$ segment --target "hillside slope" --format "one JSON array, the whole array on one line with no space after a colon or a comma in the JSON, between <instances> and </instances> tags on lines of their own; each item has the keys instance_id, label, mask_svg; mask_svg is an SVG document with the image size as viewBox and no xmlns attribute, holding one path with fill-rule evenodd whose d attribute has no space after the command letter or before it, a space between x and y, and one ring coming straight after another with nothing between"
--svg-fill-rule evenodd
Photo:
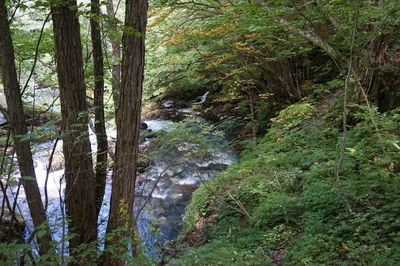
<instances>
[{"instance_id":1,"label":"hillside slope","mask_svg":"<svg viewBox=\"0 0 400 266\"><path fill-rule=\"evenodd\" d=\"M185 218L185 228L176 247L181 252L170 260L172 265L300 265L321 264L344 265L395 265L400 263L400 137L400 108L381 114L360 104L351 103L344 149L340 152L342 140L340 101L338 95L329 94L313 98L309 97L280 111L266 134L258 142L256 148L250 147L243 152L240 162L220 174L213 180L201 186L194 194Z\"/></svg>"}]
</instances>

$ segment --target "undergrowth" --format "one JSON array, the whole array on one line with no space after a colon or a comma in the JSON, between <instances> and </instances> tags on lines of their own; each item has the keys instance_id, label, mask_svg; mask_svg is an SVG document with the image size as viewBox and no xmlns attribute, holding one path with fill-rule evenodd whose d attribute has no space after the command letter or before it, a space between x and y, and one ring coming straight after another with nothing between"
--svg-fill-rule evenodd
<instances>
[{"instance_id":1,"label":"undergrowth","mask_svg":"<svg viewBox=\"0 0 400 266\"><path fill-rule=\"evenodd\" d=\"M296 265L324 264L341 265L396 265L400 264L400 129L400 109L381 114L374 109L373 119L378 124L379 132L373 126L371 115L365 107L354 103L349 105L351 123L348 127L346 148L338 180L334 173L338 160L342 133L337 121L331 120L333 116L340 117L339 110L333 106L322 115L315 102L305 99L301 102L290 106L278 113L267 134L260 139L255 150L249 148L243 153L241 161L220 174L214 179L203 185L194 193L186 214L184 228L179 241L183 247L194 231L201 231L202 239L200 247L187 247L171 265L264 265L275 264ZM240 209L245 209L248 215L243 214Z\"/></svg>"}]
</instances>

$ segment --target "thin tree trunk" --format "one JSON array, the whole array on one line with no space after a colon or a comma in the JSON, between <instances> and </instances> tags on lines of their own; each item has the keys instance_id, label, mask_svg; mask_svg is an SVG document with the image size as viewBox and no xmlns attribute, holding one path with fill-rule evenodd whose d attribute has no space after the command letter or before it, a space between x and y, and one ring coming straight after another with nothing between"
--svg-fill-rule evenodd
<instances>
[{"instance_id":1,"label":"thin tree trunk","mask_svg":"<svg viewBox=\"0 0 400 266\"><path fill-rule=\"evenodd\" d=\"M4 90L8 107L7 119L10 125L17 153L17 159L19 168L21 175L21 181L24 188L35 229L47 230L48 234L38 237L39 249L40 254L46 254L50 249L51 236L38 185L36 179L35 171L29 141L22 140L19 136L27 134L27 129L20 91L15 64L13 44L8 20L7 11L5 5L5 0L0 0L0 64L3 80Z\"/></svg>"},{"instance_id":2,"label":"thin tree trunk","mask_svg":"<svg viewBox=\"0 0 400 266\"><path fill-rule=\"evenodd\" d=\"M119 104L120 91L121 73L121 65L119 61L121 57L121 46L119 38L115 35L118 33L118 28L116 23L111 23L109 26L112 33L110 39L112 47L112 90L115 112L116 115L118 110ZM114 7L113 0L107 0L107 15L111 18L115 18L115 12Z\"/></svg>"},{"instance_id":3,"label":"thin tree trunk","mask_svg":"<svg viewBox=\"0 0 400 266\"><path fill-rule=\"evenodd\" d=\"M96 172L96 213L98 217L104 195L107 171L107 160L108 144L105 124L104 105L104 82L103 57L101 37L100 24L98 21L100 17L100 5L99 0L91 0L91 16L90 20L91 30L91 36L93 49L93 53L95 86L94 90L95 122L95 132L97 139L97 149Z\"/></svg>"},{"instance_id":4,"label":"thin tree trunk","mask_svg":"<svg viewBox=\"0 0 400 266\"><path fill-rule=\"evenodd\" d=\"M134 235L133 216L133 209L138 151L141 102L143 78L145 47L145 33L147 18L147 11L148 5L147 0L126 0L126 12L125 25L132 28L133 32L125 32L123 38L123 51L120 108L117 114L117 138L113 177L111 201L109 218L107 230L107 234L113 233L118 228L128 227L128 232ZM113 258L109 252L106 252L103 261L104 265L124 265L123 261ZM106 248L116 243L120 236L116 235L106 243Z\"/></svg>"},{"instance_id":5,"label":"thin tree trunk","mask_svg":"<svg viewBox=\"0 0 400 266\"><path fill-rule=\"evenodd\" d=\"M77 15L77 5L76 0L68 0L51 7L52 11L53 27L56 51L57 69L60 94L63 134L62 133L63 145L63 151L65 159L65 177L66 183L65 198L68 216L72 219L69 225L70 232L78 235L70 240L70 248L75 248L83 243L89 243L97 239L97 225L95 195L95 183L88 130L88 110L86 100L86 92L83 69L82 50L79 21Z\"/></svg>"},{"instance_id":6,"label":"thin tree trunk","mask_svg":"<svg viewBox=\"0 0 400 266\"><path fill-rule=\"evenodd\" d=\"M253 92L249 91L247 92L248 94L249 104L251 117L251 121L252 139L253 151L256 152L257 150L257 124L255 115L255 108L254 97Z\"/></svg>"}]
</instances>

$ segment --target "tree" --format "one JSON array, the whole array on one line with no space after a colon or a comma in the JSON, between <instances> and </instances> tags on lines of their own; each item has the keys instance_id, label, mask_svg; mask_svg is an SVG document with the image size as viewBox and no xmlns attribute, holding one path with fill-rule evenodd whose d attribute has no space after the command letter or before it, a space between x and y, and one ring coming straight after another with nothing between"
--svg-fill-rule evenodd
<instances>
[{"instance_id":1,"label":"tree","mask_svg":"<svg viewBox=\"0 0 400 266\"><path fill-rule=\"evenodd\" d=\"M52 4L51 8L52 13L54 37L56 50L57 70L60 94L63 136L63 150L65 161L65 176L66 183L65 198L68 216L72 219L69 225L70 232L77 235L70 240L70 247L75 248L83 243L89 243L97 239L97 219L95 201L95 183L88 130L88 110L86 100L86 91L83 70L82 50L80 32L80 27L77 15L77 4L75 0L70 0Z\"/></svg>"},{"instance_id":2,"label":"tree","mask_svg":"<svg viewBox=\"0 0 400 266\"><path fill-rule=\"evenodd\" d=\"M148 5L147 0L126 0L125 30L123 37L122 79L121 80L120 103L116 118L117 132L117 138L113 176L112 190L109 219L108 221L107 234L114 233L116 229L124 227L129 227L128 233L135 233L133 227L133 209L138 152L139 140L139 133L141 102L142 93L145 47L145 34L147 19L147 13ZM103 261L103 265L124 265L123 261L113 258L111 252L106 252ZM118 239L116 236L106 243L106 248L111 245L116 243Z\"/></svg>"},{"instance_id":3,"label":"tree","mask_svg":"<svg viewBox=\"0 0 400 266\"><path fill-rule=\"evenodd\" d=\"M95 132L97 139L97 148L96 173L96 212L98 216L100 210L104 194L107 171L107 162L108 144L105 124L104 105L104 69L102 46L100 25L98 21L100 17L100 5L99 0L91 0L91 13L90 20L94 67L94 83L95 87L94 90L95 122Z\"/></svg>"},{"instance_id":4,"label":"tree","mask_svg":"<svg viewBox=\"0 0 400 266\"><path fill-rule=\"evenodd\" d=\"M10 125L17 153L17 159L19 168L21 175L21 181L24 188L33 222L36 230L44 230L48 232L42 236L38 236L39 248L39 253L43 255L49 252L50 248L51 236L37 181L29 141L20 138L28 133L25 118L22 102L20 88L17 76L14 57L14 51L5 2L5 0L0 0L0 65L4 88L8 109L6 113L6 117Z\"/></svg>"},{"instance_id":5,"label":"tree","mask_svg":"<svg viewBox=\"0 0 400 266\"><path fill-rule=\"evenodd\" d=\"M120 88L119 90L121 79L121 65L119 62L121 55L121 46L119 38L117 36L118 28L115 22L116 18L115 17L116 12L114 10L113 0L107 0L107 13L111 21L112 21L109 26L110 28L110 37L109 37L112 47L112 91L114 104L115 114L116 114L119 106Z\"/></svg>"}]
</instances>

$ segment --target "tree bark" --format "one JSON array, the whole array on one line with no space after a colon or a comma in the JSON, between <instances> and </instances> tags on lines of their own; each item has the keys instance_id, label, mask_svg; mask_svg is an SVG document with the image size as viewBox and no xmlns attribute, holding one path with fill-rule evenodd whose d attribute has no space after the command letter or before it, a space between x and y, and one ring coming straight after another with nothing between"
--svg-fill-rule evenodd
<instances>
[{"instance_id":1,"label":"tree bark","mask_svg":"<svg viewBox=\"0 0 400 266\"><path fill-rule=\"evenodd\" d=\"M56 52L57 68L60 96L62 118L63 136L63 151L65 159L65 177L66 183L65 198L67 210L67 214L71 219L69 226L70 232L78 235L70 240L70 248L75 248L83 243L89 243L97 239L97 225L95 195L95 184L91 151L88 129L88 110L86 100L86 92L83 69L82 50L79 21L77 15L77 5L76 0L68 0L57 3L51 7L52 11L53 27Z\"/></svg>"},{"instance_id":2,"label":"tree bark","mask_svg":"<svg viewBox=\"0 0 400 266\"><path fill-rule=\"evenodd\" d=\"M28 133L27 129L17 74L14 55L14 51L7 13L5 5L5 0L0 0L0 66L3 79L4 90L8 107L7 114L7 119L10 125L14 141L17 154L17 159L19 168L21 175L21 181L24 188L28 204L34 225L36 230L45 230L49 233L41 237L38 237L39 251L41 255L47 254L51 247L50 243L52 240L45 212L41 198L40 191L36 180L36 176L29 141L23 140L19 137Z\"/></svg>"},{"instance_id":3,"label":"tree bark","mask_svg":"<svg viewBox=\"0 0 400 266\"><path fill-rule=\"evenodd\" d=\"M119 61L121 57L121 46L119 38L115 36L118 32L118 27L114 22L109 25L111 33L115 34L108 38L111 40L112 49L112 91L114 104L115 114L116 115L118 110L119 104L120 91L121 73L121 65ZM107 0L107 13L110 18L115 18L115 14L113 0Z\"/></svg>"},{"instance_id":4,"label":"tree bark","mask_svg":"<svg viewBox=\"0 0 400 266\"><path fill-rule=\"evenodd\" d=\"M99 214L104 194L107 171L107 162L108 144L105 124L104 105L104 69L100 24L98 20L100 17L100 5L99 0L91 0L91 16L90 20L94 67L94 84L95 86L94 90L95 122L95 132L97 140L97 149L96 172L96 214Z\"/></svg>"},{"instance_id":5,"label":"tree bark","mask_svg":"<svg viewBox=\"0 0 400 266\"><path fill-rule=\"evenodd\" d=\"M113 177L111 201L109 218L107 230L107 234L113 233L116 229L129 227L127 231L132 236L135 232L133 222L133 209L138 151L141 102L143 78L145 47L145 32L147 20L147 11L148 5L147 0L126 0L126 9L125 26L132 28L132 32L125 32L123 36L123 51L121 89L120 106L117 116L116 122L117 126L117 138ZM113 258L111 253L106 252L103 261L104 265L124 265L123 261ZM114 237L106 243L106 248L116 243L121 235L114 235Z\"/></svg>"}]
</instances>

